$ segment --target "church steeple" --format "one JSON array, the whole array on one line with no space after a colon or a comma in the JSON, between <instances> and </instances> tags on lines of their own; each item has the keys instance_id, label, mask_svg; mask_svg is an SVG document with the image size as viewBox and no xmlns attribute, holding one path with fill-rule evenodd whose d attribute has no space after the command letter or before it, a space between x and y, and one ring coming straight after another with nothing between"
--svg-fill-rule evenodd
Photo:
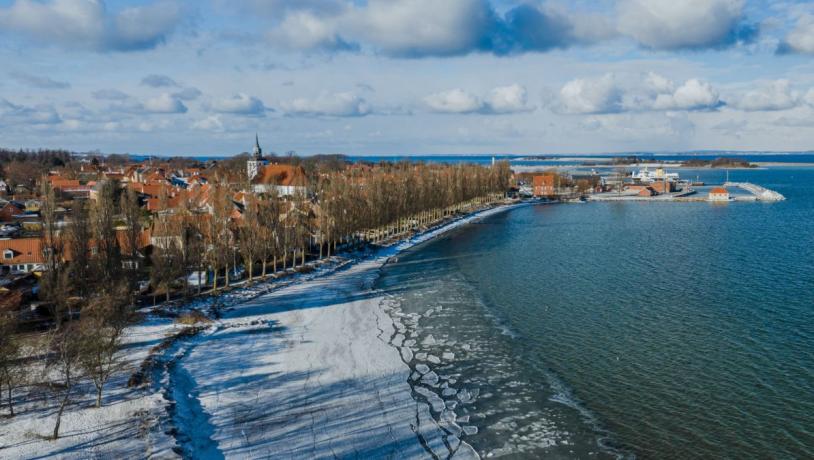
<instances>
[{"instance_id":1,"label":"church steeple","mask_svg":"<svg viewBox=\"0 0 814 460\"><path fill-rule=\"evenodd\" d=\"M259 137L257 133L256 132L256 136L255 145L253 151L254 158L257 160L261 160L263 158L262 154L262 150L259 144Z\"/></svg>"}]
</instances>

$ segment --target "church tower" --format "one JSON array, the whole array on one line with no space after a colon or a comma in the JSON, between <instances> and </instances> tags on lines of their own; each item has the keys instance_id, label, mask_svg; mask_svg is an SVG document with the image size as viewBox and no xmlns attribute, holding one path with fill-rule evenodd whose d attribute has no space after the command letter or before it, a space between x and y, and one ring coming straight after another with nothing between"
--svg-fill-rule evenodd
<instances>
[{"instance_id":1,"label":"church tower","mask_svg":"<svg viewBox=\"0 0 814 460\"><path fill-rule=\"evenodd\" d=\"M264 158L262 154L262 149L259 144L259 138L256 133L255 145L253 151L253 156L247 162L247 174L250 181L254 179L260 172L262 167L266 165L267 162Z\"/></svg>"}]
</instances>

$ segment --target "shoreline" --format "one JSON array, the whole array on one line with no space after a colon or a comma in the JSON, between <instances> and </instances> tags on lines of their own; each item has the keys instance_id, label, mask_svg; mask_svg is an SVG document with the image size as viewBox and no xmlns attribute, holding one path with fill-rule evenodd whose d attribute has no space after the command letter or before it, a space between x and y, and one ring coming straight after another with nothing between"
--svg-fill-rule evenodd
<instances>
[{"instance_id":1,"label":"shoreline","mask_svg":"<svg viewBox=\"0 0 814 460\"><path fill-rule=\"evenodd\" d=\"M211 457L272 456L290 458L361 455L424 458L431 452L442 457L477 458L477 454L461 439L440 426L427 403L417 401L408 382L411 371L398 349L387 341L396 331L395 320L382 308L383 297L372 288L382 268L394 255L478 220L532 203L504 203L447 221L425 231L363 255L344 254L320 265L315 271L280 280L268 280L210 297L194 298L179 310L206 309L219 302L222 315L193 337L185 337L153 355L152 348L185 328L151 307L142 309L145 319L127 329L124 340L123 371L114 376L106 390L103 409L94 409L84 390L63 416L65 435L55 442L43 439L52 421L53 403L36 398L36 392L17 395L20 415L3 421L5 429L0 432L0 457L27 458L53 455L75 457L91 455L156 458L179 458L194 452L204 452ZM152 355L162 369L149 371L154 380L137 388L127 388L127 380Z\"/></svg>"},{"instance_id":2,"label":"shoreline","mask_svg":"<svg viewBox=\"0 0 814 460\"><path fill-rule=\"evenodd\" d=\"M204 431L212 434L206 439L190 440L194 446L218 446L225 454L241 456L274 455L286 458L306 458L355 455L367 457L425 458L429 452L440 458L479 458L476 452L462 440L462 430L439 423L440 412L425 402L417 401L408 382L412 371L405 362L403 354L386 339L397 335L398 325L382 306L386 298L372 288L385 264L403 251L438 237L472 222L523 205L511 204L486 209L457 219L385 248L338 271L284 288L233 307L224 313L214 332L196 341L194 346L184 351L184 381L196 381L221 361L227 362L239 357L240 369L225 369L228 379L205 379L217 391L197 395L193 404L175 402L186 413L195 412L194 404L200 406L199 414L210 421ZM174 421L182 433L200 432L200 415ZM271 381L265 378L247 388L246 374L274 376ZM246 399L258 402L251 407L244 406Z\"/></svg>"}]
</instances>

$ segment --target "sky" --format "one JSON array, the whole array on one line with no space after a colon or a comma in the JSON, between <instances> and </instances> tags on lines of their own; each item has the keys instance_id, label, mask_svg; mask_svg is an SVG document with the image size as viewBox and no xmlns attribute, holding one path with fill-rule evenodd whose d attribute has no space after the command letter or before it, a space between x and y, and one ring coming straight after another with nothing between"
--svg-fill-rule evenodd
<instances>
[{"instance_id":1,"label":"sky","mask_svg":"<svg viewBox=\"0 0 814 460\"><path fill-rule=\"evenodd\" d=\"M0 0L0 146L8 148L65 148L77 151L167 155L229 155L251 150L257 132L265 151L361 155L416 154L583 154L610 152L708 150L793 151L814 150L814 2L758 0L233 0Z\"/></svg>"}]
</instances>

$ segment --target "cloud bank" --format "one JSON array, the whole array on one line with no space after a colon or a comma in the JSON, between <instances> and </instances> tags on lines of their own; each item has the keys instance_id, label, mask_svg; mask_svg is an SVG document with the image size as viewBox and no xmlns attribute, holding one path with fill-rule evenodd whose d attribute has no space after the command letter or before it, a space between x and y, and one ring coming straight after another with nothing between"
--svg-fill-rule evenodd
<instances>
[{"instance_id":1,"label":"cloud bank","mask_svg":"<svg viewBox=\"0 0 814 460\"><path fill-rule=\"evenodd\" d=\"M0 30L42 43L56 45L67 48L87 49L97 51L131 51L151 49L165 42L167 38L177 27L181 19L181 7L173 1L162 1L125 8L117 12L109 11L104 0L52 0L43 2L31 0L15 0L10 6L0 9Z\"/></svg>"}]
</instances>

